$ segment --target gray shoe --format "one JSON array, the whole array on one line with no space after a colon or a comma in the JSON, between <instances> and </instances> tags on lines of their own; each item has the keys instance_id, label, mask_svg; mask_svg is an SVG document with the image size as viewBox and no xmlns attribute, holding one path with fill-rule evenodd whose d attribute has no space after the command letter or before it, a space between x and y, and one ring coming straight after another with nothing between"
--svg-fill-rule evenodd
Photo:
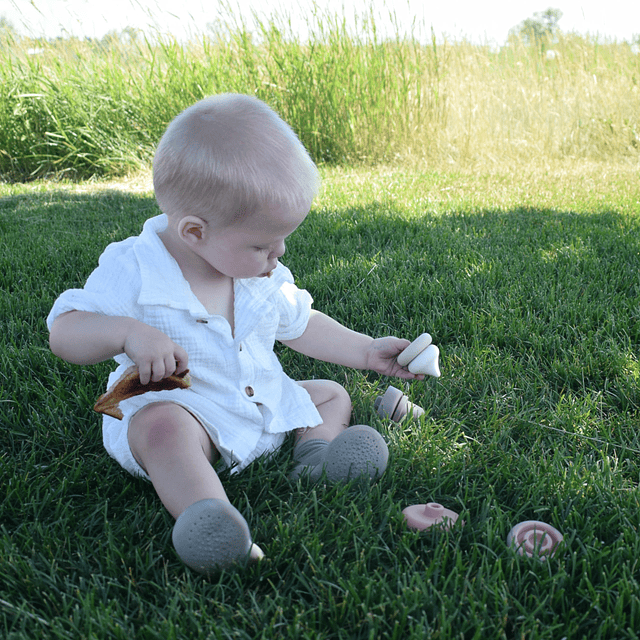
<instances>
[{"instance_id":1,"label":"gray shoe","mask_svg":"<svg viewBox=\"0 0 640 640\"><path fill-rule=\"evenodd\" d=\"M217 570L228 568L234 564L248 559L252 544L249 527L243 516L228 502L218 499L203 499L189 506L178 518L173 529L172 538L174 546L179 556L186 565L199 573L210 574Z\"/></svg>"},{"instance_id":2,"label":"gray shoe","mask_svg":"<svg viewBox=\"0 0 640 640\"><path fill-rule=\"evenodd\" d=\"M326 451L329 444L326 440L315 439L309 440L297 445L294 449L294 459L297 464L289 475L289 478L294 481L302 477L307 476L314 482L318 480L322 474Z\"/></svg>"},{"instance_id":3,"label":"gray shoe","mask_svg":"<svg viewBox=\"0 0 640 640\"><path fill-rule=\"evenodd\" d=\"M364 477L372 480L382 475L386 468L389 455L387 444L381 435L374 429L365 425L354 425L346 430L330 442L326 450L324 464L329 482L337 482Z\"/></svg>"}]
</instances>

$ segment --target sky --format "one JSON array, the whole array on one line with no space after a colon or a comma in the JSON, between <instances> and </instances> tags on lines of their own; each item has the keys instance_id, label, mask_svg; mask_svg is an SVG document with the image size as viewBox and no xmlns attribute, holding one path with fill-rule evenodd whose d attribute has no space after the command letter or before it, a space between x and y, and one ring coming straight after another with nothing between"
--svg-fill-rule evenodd
<instances>
[{"instance_id":1,"label":"sky","mask_svg":"<svg viewBox=\"0 0 640 640\"><path fill-rule=\"evenodd\" d=\"M460 40L464 39L477 43L504 43L510 29L526 19L550 7L561 10L563 15L558 24L562 31L586 34L606 39L631 42L635 36L640 37L640 2L636 0L478 0L349 0L227 0L0 0L0 17L7 19L20 34L33 37L84 36L100 38L107 32L131 27L186 39L206 30L206 25L233 13L244 17L250 26L253 12L264 18L273 15L288 16L295 32L303 39L315 5L322 12L343 16L352 24L352 18L370 7L373 11L376 24L383 33L395 33L389 15L391 6L395 13L399 31L409 34L413 32L430 34L431 26L438 39Z\"/></svg>"}]
</instances>

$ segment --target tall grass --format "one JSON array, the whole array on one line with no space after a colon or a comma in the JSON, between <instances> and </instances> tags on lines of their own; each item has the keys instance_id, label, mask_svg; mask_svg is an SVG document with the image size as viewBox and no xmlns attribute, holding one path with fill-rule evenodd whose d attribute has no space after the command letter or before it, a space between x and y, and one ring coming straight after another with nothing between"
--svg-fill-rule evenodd
<instances>
[{"instance_id":1,"label":"tall grass","mask_svg":"<svg viewBox=\"0 0 640 640\"><path fill-rule=\"evenodd\" d=\"M0 42L0 173L4 179L25 179L52 173L66 173L75 177L122 175L146 165L165 126L182 108L209 94L228 91L253 93L275 107L292 125L319 163L426 161L435 167L525 163L535 159L593 158L637 161L640 156L640 59L626 43L602 43L578 36L563 36L555 46L556 58L549 61L542 51L516 41L499 51L466 43L439 43L419 26L390 38L380 36L373 15L364 13L354 32L340 15L310 16L306 41L297 38L286 20L277 17L248 26L230 19L220 32L183 44L169 37L91 42L72 39L45 43L25 39Z\"/></svg>"}]
</instances>

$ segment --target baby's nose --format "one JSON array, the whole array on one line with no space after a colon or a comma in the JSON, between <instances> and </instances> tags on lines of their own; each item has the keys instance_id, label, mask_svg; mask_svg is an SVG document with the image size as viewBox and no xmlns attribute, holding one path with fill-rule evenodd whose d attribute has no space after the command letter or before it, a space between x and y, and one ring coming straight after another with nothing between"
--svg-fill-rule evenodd
<instances>
[{"instance_id":1,"label":"baby's nose","mask_svg":"<svg viewBox=\"0 0 640 640\"><path fill-rule=\"evenodd\" d=\"M274 246L271 252L270 257L275 258L279 258L284 255L286 249L285 247L285 243L286 242L282 241L281 242Z\"/></svg>"}]
</instances>

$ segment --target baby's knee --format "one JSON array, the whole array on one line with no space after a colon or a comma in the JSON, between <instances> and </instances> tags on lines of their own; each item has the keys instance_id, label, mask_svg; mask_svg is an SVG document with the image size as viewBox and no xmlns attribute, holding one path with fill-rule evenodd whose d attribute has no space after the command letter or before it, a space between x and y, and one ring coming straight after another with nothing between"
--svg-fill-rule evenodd
<instances>
[{"instance_id":1,"label":"baby's knee","mask_svg":"<svg viewBox=\"0 0 640 640\"><path fill-rule=\"evenodd\" d=\"M347 391L343 386L336 382L332 382L333 387L333 391L335 395L336 402L343 406L350 411L352 410L352 401L350 395Z\"/></svg>"},{"instance_id":2,"label":"baby's knee","mask_svg":"<svg viewBox=\"0 0 640 640\"><path fill-rule=\"evenodd\" d=\"M150 404L141 409L131 420L128 431L129 445L136 458L144 457L145 452L172 447L185 436L185 417L189 414L182 407L168 402Z\"/></svg>"},{"instance_id":3,"label":"baby's knee","mask_svg":"<svg viewBox=\"0 0 640 640\"><path fill-rule=\"evenodd\" d=\"M327 403L329 403L346 410L351 411L352 403L350 395L342 385L332 380L319 380L311 382L314 386L317 385L317 393L311 393L311 396L317 406Z\"/></svg>"}]
</instances>

